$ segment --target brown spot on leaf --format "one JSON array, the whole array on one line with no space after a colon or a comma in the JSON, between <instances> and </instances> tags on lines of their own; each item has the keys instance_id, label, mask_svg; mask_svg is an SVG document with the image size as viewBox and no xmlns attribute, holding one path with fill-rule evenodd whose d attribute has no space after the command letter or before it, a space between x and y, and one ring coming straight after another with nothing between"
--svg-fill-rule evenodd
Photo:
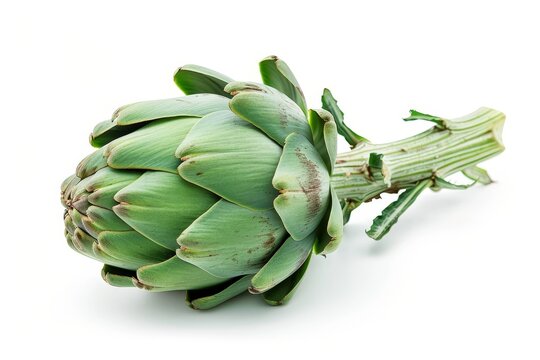
<instances>
[{"instance_id":1,"label":"brown spot on leaf","mask_svg":"<svg viewBox=\"0 0 540 360\"><path fill-rule=\"evenodd\" d=\"M279 104L278 113L280 124L284 128L288 126L288 110L284 103L280 102Z\"/></svg>"},{"instance_id":2,"label":"brown spot on leaf","mask_svg":"<svg viewBox=\"0 0 540 360\"><path fill-rule=\"evenodd\" d=\"M307 183L300 182L300 186L302 190L306 196L308 203L308 216L314 216L318 212L321 206L320 192L321 190L321 182L319 173L316 164L306 156L300 148L295 148L295 154L305 170L305 174L307 178Z\"/></svg>"},{"instance_id":3,"label":"brown spot on leaf","mask_svg":"<svg viewBox=\"0 0 540 360\"><path fill-rule=\"evenodd\" d=\"M269 238L263 243L263 247L267 249L268 249L272 248L276 240L276 239L273 233L269 234Z\"/></svg>"}]
</instances>

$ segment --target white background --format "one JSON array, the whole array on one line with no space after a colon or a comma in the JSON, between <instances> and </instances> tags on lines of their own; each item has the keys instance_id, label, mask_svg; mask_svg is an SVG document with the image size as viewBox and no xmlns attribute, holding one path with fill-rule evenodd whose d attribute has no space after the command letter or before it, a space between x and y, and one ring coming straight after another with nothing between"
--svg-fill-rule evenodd
<instances>
[{"instance_id":1,"label":"white background","mask_svg":"<svg viewBox=\"0 0 540 360\"><path fill-rule=\"evenodd\" d=\"M18 1L0 5L1 66L2 290L2 352L16 359L32 356L61 358L232 359L298 358L427 359L538 359L540 355L540 245L538 210L539 103L540 99L539 11L528 1L386 1L361 3L353 1L201 1L115 1ZM332 89L351 127L374 141L390 141L427 129L428 124L400 122L410 108L446 117L462 116L481 106L494 107L508 114L504 135L506 152L484 164L497 183L465 190L423 194L384 240L375 243L363 231L392 197L361 206L347 226L342 247L328 258L316 257L295 297L286 307L267 307L260 298L245 295L209 312L197 312L185 307L182 293L154 294L110 287L100 279L100 264L75 253L64 243L59 184L91 149L86 140L95 123L107 119L117 106L140 100L180 96L171 76L181 64L194 63L216 69L238 79L258 80L258 60L273 53L287 60L302 85L311 107L318 107L323 86Z\"/></svg>"}]
</instances>

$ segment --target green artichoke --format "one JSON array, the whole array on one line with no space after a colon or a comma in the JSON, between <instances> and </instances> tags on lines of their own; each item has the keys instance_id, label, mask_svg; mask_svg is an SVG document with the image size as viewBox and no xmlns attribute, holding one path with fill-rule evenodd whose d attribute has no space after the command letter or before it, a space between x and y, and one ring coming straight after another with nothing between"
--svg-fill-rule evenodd
<instances>
[{"instance_id":1,"label":"green artichoke","mask_svg":"<svg viewBox=\"0 0 540 360\"><path fill-rule=\"evenodd\" d=\"M434 128L414 137L390 144L375 145L350 130L343 122L343 114L329 91L323 93L323 109L308 110L298 83L288 66L277 57L268 57L259 64L264 84L234 81L225 75L199 66L187 65L177 71L173 80L187 96L169 99L139 102L124 106L115 111L111 119L100 123L93 130L89 142L98 149L81 161L75 174L65 180L61 188L67 242L75 251L104 263L102 276L109 284L122 287L133 286L152 291L187 290L187 304L198 309L211 308L245 291L262 295L269 304L282 304L291 297L306 270L312 254L327 254L336 249L351 211L360 204L387 192L406 191L376 219L368 234L377 239L383 236L424 188L461 188L442 179L449 174L460 170L479 182L484 179L475 164L502 151L499 130L505 115L490 109L482 109L456 122L415 112L407 120L422 119L435 122ZM336 147L338 132L354 147L353 151L338 156Z\"/></svg>"}]
</instances>

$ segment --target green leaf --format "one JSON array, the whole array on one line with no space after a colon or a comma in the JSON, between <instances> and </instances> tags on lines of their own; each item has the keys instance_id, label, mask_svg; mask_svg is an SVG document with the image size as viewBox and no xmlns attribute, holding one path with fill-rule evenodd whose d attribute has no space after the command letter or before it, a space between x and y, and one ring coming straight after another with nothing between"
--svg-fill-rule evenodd
<instances>
[{"instance_id":1,"label":"green leaf","mask_svg":"<svg viewBox=\"0 0 540 360\"><path fill-rule=\"evenodd\" d=\"M134 271L120 268L105 264L102 269L101 274L104 281L113 286L120 287L134 287L133 280L136 275Z\"/></svg>"},{"instance_id":2,"label":"green leaf","mask_svg":"<svg viewBox=\"0 0 540 360\"><path fill-rule=\"evenodd\" d=\"M175 150L191 129L199 120L199 118L181 118L177 119L163 120L154 121L135 131L116 140L109 144L107 152L108 156L107 162L110 167L118 169L143 169L165 171L177 174L177 168L180 163L179 159L175 157Z\"/></svg>"},{"instance_id":3,"label":"green leaf","mask_svg":"<svg viewBox=\"0 0 540 360\"><path fill-rule=\"evenodd\" d=\"M88 200L87 194L84 194L79 200L75 201L72 202L72 206L76 209L83 214L86 214L87 210L91 205Z\"/></svg>"},{"instance_id":4,"label":"green leaf","mask_svg":"<svg viewBox=\"0 0 540 360\"><path fill-rule=\"evenodd\" d=\"M178 172L182 178L201 187L209 190L234 203L254 209L272 209L272 201L277 196L277 192L272 186L272 179L282 151L282 148L250 124L228 111L214 113L203 118L196 124L176 151L176 156L181 158L182 162L178 168Z\"/></svg>"},{"instance_id":5,"label":"green leaf","mask_svg":"<svg viewBox=\"0 0 540 360\"><path fill-rule=\"evenodd\" d=\"M321 221L327 209L329 198L329 188L330 180L328 170L323 160L315 148L304 136L294 133L287 137L281 158L272 182L275 188L279 190L280 194L274 201L274 206L282 220L287 232L296 240L304 239L315 230Z\"/></svg>"},{"instance_id":6,"label":"green leaf","mask_svg":"<svg viewBox=\"0 0 540 360\"><path fill-rule=\"evenodd\" d=\"M344 122L344 114L341 110L337 104L337 102L330 91L330 90L325 88L321 99L322 103L322 108L327 111L331 113L337 126L337 132L344 137L347 142L353 147L360 143L369 142L367 139L357 134L347 126Z\"/></svg>"},{"instance_id":7,"label":"green leaf","mask_svg":"<svg viewBox=\"0 0 540 360\"><path fill-rule=\"evenodd\" d=\"M136 171L126 171L118 170L107 167L98 171L91 176L85 179L85 190L89 192L88 199L91 204L108 209L112 209L113 206L118 204L113 198L114 196L119 190L128 185L138 178L143 173Z\"/></svg>"},{"instance_id":8,"label":"green leaf","mask_svg":"<svg viewBox=\"0 0 540 360\"><path fill-rule=\"evenodd\" d=\"M105 264L111 265L116 267L123 268L129 270L136 270L138 267L138 265L124 259L119 259L113 256L107 252L95 241L92 245L92 249L96 259L97 259Z\"/></svg>"},{"instance_id":9,"label":"green leaf","mask_svg":"<svg viewBox=\"0 0 540 360\"><path fill-rule=\"evenodd\" d=\"M283 241L286 233L279 217L274 210L252 210L236 205L225 200L221 200L184 230L178 239L180 249L176 254L182 259L216 276L233 277L257 272L266 262Z\"/></svg>"},{"instance_id":10,"label":"green leaf","mask_svg":"<svg viewBox=\"0 0 540 360\"><path fill-rule=\"evenodd\" d=\"M225 91L232 96L234 96L241 92L260 92L270 94L278 95L284 99L290 100L288 97L276 89L272 87L260 83L254 82L238 81L234 81L227 84Z\"/></svg>"},{"instance_id":11,"label":"green leaf","mask_svg":"<svg viewBox=\"0 0 540 360\"><path fill-rule=\"evenodd\" d=\"M188 290L186 293L186 303L195 310L206 310L215 307L232 298L239 295L244 292L246 292L251 281L252 275L247 275L242 277L233 279L234 280L208 288L197 290Z\"/></svg>"},{"instance_id":12,"label":"green leaf","mask_svg":"<svg viewBox=\"0 0 540 360\"><path fill-rule=\"evenodd\" d=\"M472 166L468 168L463 170L462 173L467 177L484 185L487 185L493 182L493 181L486 170L477 166Z\"/></svg>"},{"instance_id":13,"label":"green leaf","mask_svg":"<svg viewBox=\"0 0 540 360\"><path fill-rule=\"evenodd\" d=\"M196 94L182 97L139 102L123 106L116 110L113 114L111 122L112 126L103 122L98 124L95 128L90 137L90 141L93 146L99 147L104 145L115 139L128 134L143 126L145 122L161 119L170 119L182 117L202 117L213 112L228 109L228 98L212 94Z\"/></svg>"},{"instance_id":14,"label":"green leaf","mask_svg":"<svg viewBox=\"0 0 540 360\"><path fill-rule=\"evenodd\" d=\"M466 184L462 185L452 183L445 180L439 177L435 177L434 181L432 186L439 189L461 190L463 190L468 188L472 186L476 183L476 181L470 184Z\"/></svg>"},{"instance_id":15,"label":"green leaf","mask_svg":"<svg viewBox=\"0 0 540 360\"><path fill-rule=\"evenodd\" d=\"M132 183L118 192L114 199L121 204L113 206L113 211L124 221L141 234L162 246L171 250L176 250L178 246L176 240L180 233L185 229L196 219L210 208L219 198L213 194L184 180L180 176L163 172L148 171Z\"/></svg>"},{"instance_id":16,"label":"green leaf","mask_svg":"<svg viewBox=\"0 0 540 360\"><path fill-rule=\"evenodd\" d=\"M104 208L112 210L113 207L118 204L114 199L114 195L118 192L123 188L130 184L133 181L127 181L125 182L121 182L102 187L97 189L88 196L88 201L92 204Z\"/></svg>"},{"instance_id":17,"label":"green leaf","mask_svg":"<svg viewBox=\"0 0 540 360\"><path fill-rule=\"evenodd\" d=\"M113 115L113 120L119 125L129 125L154 120L167 118L190 117L201 117L214 112L228 109L228 99L224 97L212 94L197 94L182 97L166 99L139 102L124 106L118 110Z\"/></svg>"},{"instance_id":18,"label":"green leaf","mask_svg":"<svg viewBox=\"0 0 540 360\"><path fill-rule=\"evenodd\" d=\"M67 209L69 208L68 203L68 202L71 198L71 194L73 187L77 185L80 180L81 179L74 174L64 180L61 185L61 202L63 206Z\"/></svg>"},{"instance_id":19,"label":"green leaf","mask_svg":"<svg viewBox=\"0 0 540 360\"><path fill-rule=\"evenodd\" d=\"M64 222L65 230L71 235L73 235L76 228L77 228L72 219L69 213L66 213L64 216Z\"/></svg>"},{"instance_id":20,"label":"green leaf","mask_svg":"<svg viewBox=\"0 0 540 360\"><path fill-rule=\"evenodd\" d=\"M72 187L69 196L69 201L71 202L71 206L78 210L82 214L86 214L87 209L90 205L87 199L89 193L86 189L86 184L89 180L89 178L84 178Z\"/></svg>"},{"instance_id":21,"label":"green leaf","mask_svg":"<svg viewBox=\"0 0 540 360\"><path fill-rule=\"evenodd\" d=\"M84 158L77 167L76 172L77 177L83 179L95 173L99 170L107 167L107 158L105 154L107 147L102 147Z\"/></svg>"},{"instance_id":22,"label":"green leaf","mask_svg":"<svg viewBox=\"0 0 540 360\"><path fill-rule=\"evenodd\" d=\"M103 231L128 231L132 230L130 226L120 219L113 211L95 206L90 206L86 212L86 216L82 216L82 221L87 232L95 238L97 239L98 235Z\"/></svg>"},{"instance_id":23,"label":"green leaf","mask_svg":"<svg viewBox=\"0 0 540 360\"><path fill-rule=\"evenodd\" d=\"M391 174L390 170L386 165L383 160L384 155L377 153L370 153L368 164L370 171L370 177L371 177L373 170L378 170L383 176L385 184L389 187L391 186Z\"/></svg>"},{"instance_id":24,"label":"green leaf","mask_svg":"<svg viewBox=\"0 0 540 360\"><path fill-rule=\"evenodd\" d=\"M286 97L281 94L274 94L263 91L257 91L250 89L245 91L238 91L229 104L230 108L236 115L252 124L262 131L281 145L283 145L286 137L290 134L294 132L304 135L306 138L311 139L311 131L304 114L296 104Z\"/></svg>"},{"instance_id":25,"label":"green leaf","mask_svg":"<svg viewBox=\"0 0 540 360\"><path fill-rule=\"evenodd\" d=\"M422 120L429 121L435 123L438 128L445 128L446 126L446 120L440 117L427 114L416 111L411 109L410 112L410 116L402 120L407 121Z\"/></svg>"},{"instance_id":26,"label":"green leaf","mask_svg":"<svg viewBox=\"0 0 540 360\"><path fill-rule=\"evenodd\" d=\"M297 241L290 237L285 241L271 258L253 278L249 290L251 293L256 294L262 293L274 287L292 274L303 265L307 257L311 254L315 238L315 232L304 239Z\"/></svg>"},{"instance_id":27,"label":"green leaf","mask_svg":"<svg viewBox=\"0 0 540 360\"><path fill-rule=\"evenodd\" d=\"M72 249L78 253L82 255L86 255L78 249L74 243L73 238L74 240L74 234L70 233L67 231L65 231L64 234L67 241L68 246Z\"/></svg>"},{"instance_id":28,"label":"green leaf","mask_svg":"<svg viewBox=\"0 0 540 360\"><path fill-rule=\"evenodd\" d=\"M130 125L121 126L117 126L116 121L112 120L106 120L97 124L94 128L90 136L90 144L95 147L99 148L120 137L127 135L145 125L143 123L138 123Z\"/></svg>"},{"instance_id":29,"label":"green leaf","mask_svg":"<svg viewBox=\"0 0 540 360\"><path fill-rule=\"evenodd\" d=\"M427 188L432 184L432 180L428 179L420 182L415 186L406 190L401 194L399 196L397 200L393 202L382 211L382 214L375 218L371 227L371 228L365 232L372 238L376 240L380 240L398 220L401 215L409 208L421 192Z\"/></svg>"},{"instance_id":30,"label":"green leaf","mask_svg":"<svg viewBox=\"0 0 540 360\"><path fill-rule=\"evenodd\" d=\"M176 256L174 256L163 262L142 267L137 270L137 276L138 282L137 286L149 290L154 290L154 288L165 290L178 290L199 289L225 282L227 278L218 277L214 276L203 270L193 265L182 260Z\"/></svg>"},{"instance_id":31,"label":"green leaf","mask_svg":"<svg viewBox=\"0 0 540 360\"><path fill-rule=\"evenodd\" d=\"M126 171L118 170L107 167L98 171L90 177L86 178L85 189L90 193L88 196L88 200L91 204L111 210L114 206L118 204L114 199L115 194L138 178L143 173L136 171Z\"/></svg>"},{"instance_id":32,"label":"green leaf","mask_svg":"<svg viewBox=\"0 0 540 360\"><path fill-rule=\"evenodd\" d=\"M203 93L209 93L229 97L231 96L224 91L224 87L233 80L225 75L204 67L196 65L188 64L178 69L174 76L174 81L179 88L187 95Z\"/></svg>"},{"instance_id":33,"label":"green leaf","mask_svg":"<svg viewBox=\"0 0 540 360\"><path fill-rule=\"evenodd\" d=\"M105 262L94 254L93 248L93 244L97 241L78 226L74 232L73 236L71 236L71 240L73 244L77 251L86 256L95 259L99 261Z\"/></svg>"},{"instance_id":34,"label":"green leaf","mask_svg":"<svg viewBox=\"0 0 540 360\"><path fill-rule=\"evenodd\" d=\"M269 304L275 306L284 304L289 301L298 287L306 271L310 261L311 256L308 256L303 265L290 276L276 286L262 294L265 301Z\"/></svg>"},{"instance_id":35,"label":"green leaf","mask_svg":"<svg viewBox=\"0 0 540 360\"><path fill-rule=\"evenodd\" d=\"M297 104L300 109L306 114L307 110L306 102L303 93L297 80L288 65L282 60L275 56L268 56L259 63L260 71L263 83L272 87L278 90L289 97L293 101Z\"/></svg>"},{"instance_id":36,"label":"green leaf","mask_svg":"<svg viewBox=\"0 0 540 360\"><path fill-rule=\"evenodd\" d=\"M174 252L159 245L135 231L104 231L99 234L98 239L99 247L112 256L130 264L134 264L135 268L167 260L174 255Z\"/></svg>"},{"instance_id":37,"label":"green leaf","mask_svg":"<svg viewBox=\"0 0 540 360\"><path fill-rule=\"evenodd\" d=\"M332 174L337 155L337 132L336 125L332 116L328 111L321 109L316 109L314 110L310 109L308 113L309 124L311 128L314 145L317 150L325 162L330 173Z\"/></svg>"},{"instance_id":38,"label":"green leaf","mask_svg":"<svg viewBox=\"0 0 540 360\"><path fill-rule=\"evenodd\" d=\"M83 230L85 230L84 225L82 219L82 215L75 209L70 209L69 212L69 214L72 220L73 224L75 224L75 226Z\"/></svg>"},{"instance_id":39,"label":"green leaf","mask_svg":"<svg viewBox=\"0 0 540 360\"><path fill-rule=\"evenodd\" d=\"M370 153L369 158L368 164L370 168L375 169L382 169L383 167L383 160L382 160L384 156L383 154L374 153Z\"/></svg>"},{"instance_id":40,"label":"green leaf","mask_svg":"<svg viewBox=\"0 0 540 360\"><path fill-rule=\"evenodd\" d=\"M315 243L314 250L315 254L328 254L336 250L340 243L343 236L344 217L341 205L339 199L332 186L330 186L331 204L317 230L317 239Z\"/></svg>"}]
</instances>

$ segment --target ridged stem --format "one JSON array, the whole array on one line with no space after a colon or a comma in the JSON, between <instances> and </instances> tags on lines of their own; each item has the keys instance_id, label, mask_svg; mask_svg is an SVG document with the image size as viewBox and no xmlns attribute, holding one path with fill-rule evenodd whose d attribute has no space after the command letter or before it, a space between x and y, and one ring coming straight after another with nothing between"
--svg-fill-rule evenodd
<instances>
[{"instance_id":1,"label":"ridged stem","mask_svg":"<svg viewBox=\"0 0 540 360\"><path fill-rule=\"evenodd\" d=\"M504 148L501 137L505 117L503 113L487 108L481 108L475 112L458 119L444 120L444 125L436 127L406 139L384 144L361 143L350 151L338 155L331 181L339 199L354 199L361 202L368 201L384 192L393 192L410 187L422 180L437 177L442 178L475 165L502 152ZM383 154L383 169L369 167L370 153Z\"/></svg>"}]
</instances>

